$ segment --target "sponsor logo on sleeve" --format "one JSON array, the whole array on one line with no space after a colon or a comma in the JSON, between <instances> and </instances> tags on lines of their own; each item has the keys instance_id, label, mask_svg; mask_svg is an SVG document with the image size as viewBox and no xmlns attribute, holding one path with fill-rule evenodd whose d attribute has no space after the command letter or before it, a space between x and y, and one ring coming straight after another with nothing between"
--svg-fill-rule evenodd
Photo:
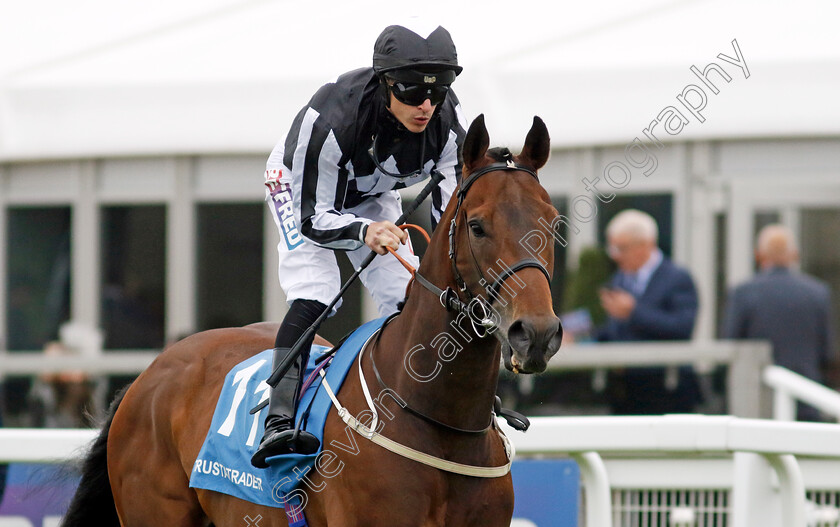
<instances>
[{"instance_id":1,"label":"sponsor logo on sleeve","mask_svg":"<svg viewBox=\"0 0 840 527\"><path fill-rule=\"evenodd\" d=\"M303 243L303 239L294 216L292 193L290 184L286 182L282 181L282 172L279 170L266 170L266 184L274 206L274 210L279 222L288 250L292 250Z\"/></svg>"}]
</instances>

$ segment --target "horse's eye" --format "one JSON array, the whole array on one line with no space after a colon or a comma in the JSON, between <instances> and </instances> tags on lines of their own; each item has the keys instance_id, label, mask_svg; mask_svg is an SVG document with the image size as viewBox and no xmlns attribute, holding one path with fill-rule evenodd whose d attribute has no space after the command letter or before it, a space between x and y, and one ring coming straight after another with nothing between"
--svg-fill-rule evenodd
<instances>
[{"instance_id":1,"label":"horse's eye","mask_svg":"<svg viewBox=\"0 0 840 527\"><path fill-rule=\"evenodd\" d=\"M475 220L469 222L469 227L474 237L482 237L487 236L480 222Z\"/></svg>"}]
</instances>

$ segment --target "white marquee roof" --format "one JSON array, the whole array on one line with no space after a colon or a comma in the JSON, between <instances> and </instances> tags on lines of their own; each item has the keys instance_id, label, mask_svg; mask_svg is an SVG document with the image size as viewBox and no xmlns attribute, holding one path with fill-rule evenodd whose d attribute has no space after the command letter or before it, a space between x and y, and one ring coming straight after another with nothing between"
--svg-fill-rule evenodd
<instances>
[{"instance_id":1,"label":"white marquee roof","mask_svg":"<svg viewBox=\"0 0 840 527\"><path fill-rule=\"evenodd\" d=\"M29 0L4 7L0 28L0 160L148 154L268 152L315 89L344 71L369 64L374 40L387 24L404 21L419 2L264 0L146 0L140 2ZM464 71L454 86L469 118L485 112L493 144L520 145L535 113L545 118L555 146L629 143L668 105L680 106L675 97L689 84L701 84L688 68L718 62L733 78L728 84L718 79L719 95L709 94L702 124L693 117L675 139L840 135L840 35L836 28L840 5L832 0L768 1L686 0L613 0L594 2L428 0L422 3L426 18L442 24L453 34ZM716 58L719 52L735 58L732 40L736 38L750 73L748 80L740 68Z\"/></svg>"}]
</instances>

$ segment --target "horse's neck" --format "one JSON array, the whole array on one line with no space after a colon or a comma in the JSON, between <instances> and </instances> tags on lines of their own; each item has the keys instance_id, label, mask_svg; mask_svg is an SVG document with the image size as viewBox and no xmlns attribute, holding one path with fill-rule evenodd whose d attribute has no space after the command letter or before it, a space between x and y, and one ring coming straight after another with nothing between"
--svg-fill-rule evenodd
<instances>
[{"instance_id":1,"label":"horse's neck","mask_svg":"<svg viewBox=\"0 0 840 527\"><path fill-rule=\"evenodd\" d=\"M446 311L434 294L415 282L402 313L384 329L377 351L377 364L381 364L382 377L412 408L449 425L467 429L476 429L487 425L496 388L500 360L499 343L493 336L482 339L477 337L466 315ZM432 240L419 272L436 285L444 289L454 283L445 247L441 240Z\"/></svg>"}]
</instances>

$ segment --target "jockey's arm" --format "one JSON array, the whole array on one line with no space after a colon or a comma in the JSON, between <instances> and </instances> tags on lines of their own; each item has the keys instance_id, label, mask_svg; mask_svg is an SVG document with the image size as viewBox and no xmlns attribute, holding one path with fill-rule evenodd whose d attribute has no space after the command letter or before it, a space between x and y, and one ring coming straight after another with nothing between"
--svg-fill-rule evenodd
<instances>
[{"instance_id":1,"label":"jockey's arm","mask_svg":"<svg viewBox=\"0 0 840 527\"><path fill-rule=\"evenodd\" d=\"M366 243L365 236L366 227L373 221L354 214L340 211L347 185L347 173L339 163L343 155L331 129L315 127L309 133L308 141L298 141L305 144L306 154L302 174L300 209L301 231L304 236L317 245L325 248L341 250L355 250Z\"/></svg>"}]
</instances>

